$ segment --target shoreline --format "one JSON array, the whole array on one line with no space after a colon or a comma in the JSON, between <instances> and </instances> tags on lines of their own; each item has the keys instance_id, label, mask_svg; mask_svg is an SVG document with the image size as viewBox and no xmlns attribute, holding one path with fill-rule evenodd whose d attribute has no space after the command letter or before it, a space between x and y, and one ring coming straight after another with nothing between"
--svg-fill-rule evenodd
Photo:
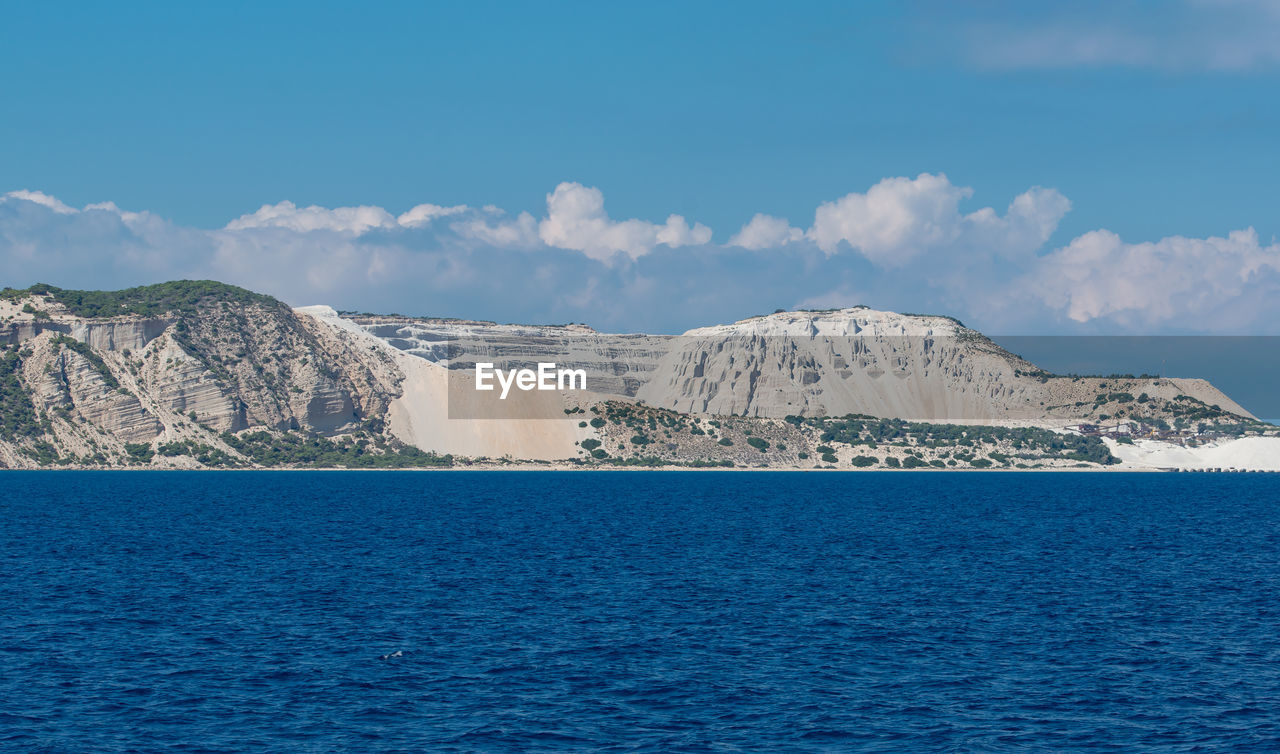
<instances>
[{"instance_id":1,"label":"shoreline","mask_svg":"<svg viewBox=\"0 0 1280 754\"><path fill-rule=\"evenodd\" d=\"M1005 468L931 469L803 468L788 467L716 468L695 468L675 466L647 467L588 467L530 464L511 464L498 466L425 467L387 468L358 468L326 467L322 468L288 467L229 468L75 467L3 468L0 472L133 472L232 473L255 472L356 472L371 473L394 472L527 472L602 473L632 472L811 473L917 473L938 474L961 473L1080 473L1199 474L1280 474L1280 471L1251 469L1191 469L1115 466L1091 468L1071 468L1067 467L1028 469Z\"/></svg>"}]
</instances>

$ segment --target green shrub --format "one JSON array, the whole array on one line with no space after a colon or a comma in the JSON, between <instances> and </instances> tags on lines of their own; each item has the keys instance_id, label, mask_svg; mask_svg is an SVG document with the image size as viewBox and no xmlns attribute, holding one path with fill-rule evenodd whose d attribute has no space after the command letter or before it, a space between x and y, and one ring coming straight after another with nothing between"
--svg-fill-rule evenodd
<instances>
[{"instance_id":1,"label":"green shrub","mask_svg":"<svg viewBox=\"0 0 1280 754\"><path fill-rule=\"evenodd\" d=\"M833 453L828 452L821 455L821 460L825 463L832 464L837 463L838 459Z\"/></svg>"},{"instance_id":2,"label":"green shrub","mask_svg":"<svg viewBox=\"0 0 1280 754\"><path fill-rule=\"evenodd\" d=\"M310 468L406 468L445 467L453 465L453 457L449 455L440 456L395 441L387 442L380 437L346 438L340 441L317 436L291 432L276 435L265 431L256 431L242 434L222 433L221 438L225 443L257 464L268 467L288 466ZM238 465L237 460L221 451L204 446L191 449L187 453L206 465ZM369 452L370 438L381 452Z\"/></svg>"},{"instance_id":3,"label":"green shrub","mask_svg":"<svg viewBox=\"0 0 1280 754\"><path fill-rule=\"evenodd\" d=\"M39 465L44 466L62 462L57 450L51 443L43 440L38 440L29 447L21 448L21 452L33 460ZM98 463L106 463L106 458L100 455L94 460Z\"/></svg>"},{"instance_id":4,"label":"green shrub","mask_svg":"<svg viewBox=\"0 0 1280 754\"><path fill-rule=\"evenodd\" d=\"M750 436L747 441L748 445L758 449L762 453L767 451L769 444L768 442L759 437L753 436Z\"/></svg>"},{"instance_id":5,"label":"green shrub","mask_svg":"<svg viewBox=\"0 0 1280 754\"><path fill-rule=\"evenodd\" d=\"M23 357L18 352L6 350L0 354L0 439L9 440L39 436L44 434L44 429L34 407L31 396L24 387L19 377Z\"/></svg>"},{"instance_id":6,"label":"green shrub","mask_svg":"<svg viewBox=\"0 0 1280 754\"><path fill-rule=\"evenodd\" d=\"M851 463L853 466L863 468L876 465L877 459L870 456L860 455L852 458Z\"/></svg>"},{"instance_id":7,"label":"green shrub","mask_svg":"<svg viewBox=\"0 0 1280 754\"><path fill-rule=\"evenodd\" d=\"M719 445L724 446L731 446L734 444L732 440L726 437L727 438L721 438L718 442Z\"/></svg>"},{"instance_id":8,"label":"green shrub","mask_svg":"<svg viewBox=\"0 0 1280 754\"><path fill-rule=\"evenodd\" d=\"M580 444L583 449L590 451L600 447L602 443L598 440L589 438L583 440Z\"/></svg>"},{"instance_id":9,"label":"green shrub","mask_svg":"<svg viewBox=\"0 0 1280 754\"><path fill-rule=\"evenodd\" d=\"M140 463L149 463L154 455L154 451L150 445L146 443L125 443L124 447L127 454L131 460Z\"/></svg>"},{"instance_id":10,"label":"green shrub","mask_svg":"<svg viewBox=\"0 0 1280 754\"><path fill-rule=\"evenodd\" d=\"M190 449L189 447L190 441L178 441L174 442L160 444L156 449L159 454L166 457L171 457L188 454Z\"/></svg>"}]
</instances>

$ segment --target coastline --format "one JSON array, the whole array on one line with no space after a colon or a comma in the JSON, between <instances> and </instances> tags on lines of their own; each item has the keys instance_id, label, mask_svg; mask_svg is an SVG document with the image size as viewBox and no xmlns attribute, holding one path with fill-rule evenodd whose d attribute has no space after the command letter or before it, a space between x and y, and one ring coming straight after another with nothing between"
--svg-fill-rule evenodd
<instances>
[{"instance_id":1,"label":"coastline","mask_svg":"<svg viewBox=\"0 0 1280 754\"><path fill-rule=\"evenodd\" d=\"M956 469L919 468L909 469L875 468L728 467L698 468L679 466L583 466L572 464L511 463L490 465L477 464L448 467L411 467L399 468L287 467L218 468L198 467L76 467L4 468L0 472L81 472L85 471L162 473L167 472L197 473L292 472L345 472L368 473L405 472L556 472L579 473L655 472L794 473L918 473L937 474L960 473L1122 473L1157 474L1163 473L1280 474L1280 471L1261 469L1185 469L1119 465L1086 468L1070 467L1042 468L976 468Z\"/></svg>"}]
</instances>

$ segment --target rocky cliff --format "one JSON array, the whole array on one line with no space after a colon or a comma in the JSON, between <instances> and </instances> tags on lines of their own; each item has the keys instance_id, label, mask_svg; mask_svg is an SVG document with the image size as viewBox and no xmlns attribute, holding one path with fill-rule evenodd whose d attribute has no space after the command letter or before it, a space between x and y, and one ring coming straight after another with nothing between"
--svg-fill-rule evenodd
<instances>
[{"instance_id":1,"label":"rocky cliff","mask_svg":"<svg viewBox=\"0 0 1280 754\"><path fill-rule=\"evenodd\" d=\"M671 336L639 334L614 334L600 333L584 325L502 325L491 322L430 318L413 318L362 314L344 316L367 333L397 349L454 370L469 370L479 361L502 361L510 367L536 366L537 362L554 362L560 367L587 371L591 391L610 396L633 397L641 387L652 379L654 370L671 348Z\"/></svg>"},{"instance_id":2,"label":"rocky cliff","mask_svg":"<svg viewBox=\"0 0 1280 754\"><path fill-rule=\"evenodd\" d=\"M670 336L600 333L582 325L539 326L337 313L328 307L293 309L270 297L209 281L182 281L116 292L72 291L46 286L0 291L0 467L84 467L431 466L451 463L454 457L607 463L761 463L767 448L771 462L811 466L828 457L857 464L871 456L821 445L841 436L848 446L910 436L933 449L918 458L936 465L954 458L940 447L963 436L927 425L864 424L871 420L1013 425L1061 430L1062 425L1129 418L1160 423L1256 426L1247 412L1203 380L1065 377L1047 374L954 320L855 308L822 312L783 312ZM587 390L520 393L507 402L481 401L470 371L479 360L524 367L547 361L588 373ZM991 433L997 457L1038 442L1043 463L1093 462L1098 447L1066 447L1042 436ZM846 424L824 425L828 418L858 416L859 435ZM887 465L897 452L881 447L876 458Z\"/></svg>"},{"instance_id":3,"label":"rocky cliff","mask_svg":"<svg viewBox=\"0 0 1280 754\"><path fill-rule=\"evenodd\" d=\"M118 292L79 292L43 286L27 291L6 291L0 302L0 339L11 365L10 386L22 389L5 394L4 414L17 422L29 400L34 409L35 430L23 423L24 438L9 429L0 449L0 463L16 467L52 457L76 464L119 460L130 445L167 446L188 442L232 458L244 456L226 443L223 435L251 429L330 437L366 434L383 439L382 429L395 389L395 379L374 372L365 353L354 353L346 343L315 333L315 323L274 299L216 283L186 281Z\"/></svg>"},{"instance_id":4,"label":"rocky cliff","mask_svg":"<svg viewBox=\"0 0 1280 754\"><path fill-rule=\"evenodd\" d=\"M1221 408L1224 412L1251 418L1245 410L1204 381L1157 378L1057 377L1004 350L985 336L948 317L899 314L860 308L817 312L782 312L726 325L695 329L672 341L671 349L650 372L651 378L636 394L647 403L686 412L770 417L863 415L924 421L1012 421L1055 426L1131 416L1136 406L1126 406L1126 397L1148 396L1140 408L1154 416L1178 398Z\"/></svg>"},{"instance_id":5,"label":"rocky cliff","mask_svg":"<svg viewBox=\"0 0 1280 754\"><path fill-rule=\"evenodd\" d=\"M866 415L927 421L1011 421L1050 426L1103 421L1143 413L1172 418L1172 404L1218 406L1223 413L1252 418L1246 410L1202 379L1063 377L1048 374L953 319L940 316L907 315L856 307L841 310L782 312L729 324L695 329L678 336L603 334L580 325L539 327L456 320L349 315L346 319L389 346L454 370L471 370L477 361L497 361L509 367L530 366L542 361L585 370L591 392L602 397L632 399L685 413L765 417ZM1125 404L1147 395L1141 406Z\"/></svg>"}]
</instances>

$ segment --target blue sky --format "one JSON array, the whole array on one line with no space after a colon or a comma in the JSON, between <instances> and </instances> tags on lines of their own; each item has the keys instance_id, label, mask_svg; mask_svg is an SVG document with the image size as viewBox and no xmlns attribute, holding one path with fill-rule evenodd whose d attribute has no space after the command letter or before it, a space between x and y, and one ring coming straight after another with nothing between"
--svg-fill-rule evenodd
<instances>
[{"instance_id":1,"label":"blue sky","mask_svg":"<svg viewBox=\"0 0 1280 754\"><path fill-rule=\"evenodd\" d=\"M1280 175L1280 4L1266 0L1172 0L1160 3L769 3L413 3L25 4L9 8L0 35L0 192L38 191L77 211L100 201L149 218L148 231L53 211L37 219L26 206L0 210L0 272L15 286L36 273L60 285L151 283L156 273L208 272L294 300L519 319L568 317L616 327L675 330L782 306L854 303L951 312L992 328L1011 328L1026 308L1002 288L983 292L1002 303L988 310L972 292L977 280L1074 279L1091 290L1042 290L1031 330L1265 331L1276 318L1262 303L1275 291ZM600 191L609 220L663 225L675 213L691 228L678 242L640 241L625 227L605 240L540 228L500 260L505 267L526 265L533 246L552 248L545 286L517 297L512 286L535 272L527 268L487 287L473 276L448 292L409 281L499 252L454 228L390 239L333 225L239 243L272 253L291 244L346 248L401 247L414 259L437 255L390 285L368 270L359 285L309 284L207 264L213 248L228 253L227 223L285 200L300 208L379 207L396 217L418 205L500 207L508 218L554 219L547 200L562 183ZM734 256L723 250L758 212L808 234L820 205L866 193L886 179L916 180L923 174L946 177L932 189L960 188L946 233L903 232L894 244L868 245L866 228L887 222L938 223L937 213L866 216L872 203L848 203L825 244L805 238L780 257L762 246ZM1110 258L1142 287L1166 285L1203 266L1217 271L1209 302L1179 318L1162 302L1086 301ZM1071 209L1045 210L1043 239L996 239L961 228L964 218L989 206L1003 217L1011 201L1038 186L1055 191ZM682 295L732 281L724 300L665 306L656 294L682 267L706 276ZM914 287L911 266L888 263L902 256L923 263L942 254L956 270ZM620 297L665 316L602 316L595 307ZM113 258L91 260L92 281L67 271L76 244ZM1171 238L1224 240L1189 254L1160 241ZM961 278L959 269L1017 266L1015 274ZM1253 228L1257 241L1223 251L1230 233ZM594 280L603 294L566 304ZM1052 256L1084 237L1089 248ZM169 257L153 263L161 235ZM780 281L778 265L803 271ZM1156 244L1153 260L1136 245Z\"/></svg>"}]
</instances>

